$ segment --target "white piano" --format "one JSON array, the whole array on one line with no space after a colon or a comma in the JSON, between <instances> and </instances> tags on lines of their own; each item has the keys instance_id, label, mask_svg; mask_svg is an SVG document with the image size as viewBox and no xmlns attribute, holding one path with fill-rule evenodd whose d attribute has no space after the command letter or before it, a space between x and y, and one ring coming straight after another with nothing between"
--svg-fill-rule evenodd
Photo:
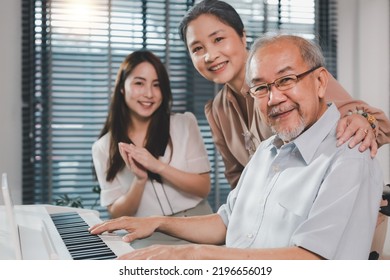
<instances>
[{"instance_id":1,"label":"white piano","mask_svg":"<svg viewBox=\"0 0 390 280\"><path fill-rule=\"evenodd\" d=\"M0 205L0 260L25 259L32 260L37 259L41 260L60 259L78 260L89 259L115 259L116 257L134 250L129 244L122 241L120 234L114 233L107 233L98 236L89 234L88 227L97 223L101 222L98 211L84 209L46 205L13 205L13 212L17 229L15 235L4 205Z\"/></svg>"}]
</instances>

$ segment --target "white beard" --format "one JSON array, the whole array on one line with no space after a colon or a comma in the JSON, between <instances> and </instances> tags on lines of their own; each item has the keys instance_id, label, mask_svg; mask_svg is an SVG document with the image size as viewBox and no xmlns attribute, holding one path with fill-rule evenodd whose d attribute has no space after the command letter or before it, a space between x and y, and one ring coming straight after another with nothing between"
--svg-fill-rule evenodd
<instances>
[{"instance_id":1,"label":"white beard","mask_svg":"<svg viewBox=\"0 0 390 280\"><path fill-rule=\"evenodd\" d=\"M300 117L298 126L295 127L291 129L286 129L281 131L277 131L272 125L271 128L272 132L278 136L283 142L289 142L297 137L305 130L306 126L305 119L304 121L303 117Z\"/></svg>"}]
</instances>

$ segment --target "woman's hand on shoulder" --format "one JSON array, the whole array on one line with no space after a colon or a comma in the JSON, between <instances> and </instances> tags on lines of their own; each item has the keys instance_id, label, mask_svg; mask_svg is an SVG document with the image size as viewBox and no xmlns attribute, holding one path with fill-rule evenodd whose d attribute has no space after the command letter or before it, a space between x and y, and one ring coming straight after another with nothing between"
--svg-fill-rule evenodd
<instances>
[{"instance_id":1,"label":"woman's hand on shoulder","mask_svg":"<svg viewBox=\"0 0 390 280\"><path fill-rule=\"evenodd\" d=\"M337 146L341 145L349 140L350 140L348 144L351 149L360 143L359 150L361 152L363 152L369 148L371 151L371 157L375 157L378 149L378 145L376 141L376 135L374 130L371 126L367 119L362 116L358 114L352 114L341 118L338 124L337 129Z\"/></svg>"}]
</instances>

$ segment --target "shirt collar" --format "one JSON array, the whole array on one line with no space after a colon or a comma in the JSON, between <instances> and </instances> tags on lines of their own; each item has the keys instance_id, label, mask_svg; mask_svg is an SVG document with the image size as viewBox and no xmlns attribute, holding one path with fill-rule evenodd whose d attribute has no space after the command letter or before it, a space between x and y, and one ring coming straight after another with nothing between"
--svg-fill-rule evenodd
<instances>
[{"instance_id":1,"label":"shirt collar","mask_svg":"<svg viewBox=\"0 0 390 280\"><path fill-rule=\"evenodd\" d=\"M316 151L323 140L335 127L337 123L340 118L340 114L337 108L334 104L329 104L327 109L324 113L309 129L304 132L290 143L294 144L307 164L311 161ZM275 148L280 148L281 139L276 136L272 142Z\"/></svg>"},{"instance_id":2,"label":"shirt collar","mask_svg":"<svg viewBox=\"0 0 390 280\"><path fill-rule=\"evenodd\" d=\"M245 81L242 87L240 93L241 91L241 94L245 96L245 95L249 95L249 87Z\"/></svg>"},{"instance_id":3,"label":"shirt collar","mask_svg":"<svg viewBox=\"0 0 390 280\"><path fill-rule=\"evenodd\" d=\"M245 82L242 88L239 93L237 93L227 84L224 85L223 89L226 93L227 98L229 102L235 102L236 100L235 94L241 94L244 98L253 102L254 102L254 98L248 93L249 89Z\"/></svg>"}]
</instances>

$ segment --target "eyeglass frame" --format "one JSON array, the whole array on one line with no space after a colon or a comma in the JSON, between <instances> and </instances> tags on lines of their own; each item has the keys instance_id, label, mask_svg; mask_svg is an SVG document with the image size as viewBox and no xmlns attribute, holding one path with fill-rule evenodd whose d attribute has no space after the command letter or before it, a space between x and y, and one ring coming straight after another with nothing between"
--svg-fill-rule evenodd
<instances>
[{"instance_id":1,"label":"eyeglass frame","mask_svg":"<svg viewBox=\"0 0 390 280\"><path fill-rule=\"evenodd\" d=\"M316 70L321 67L322 67L322 65L318 65L302 73L297 75L295 74L291 74L280 77L274 80L273 82L269 83L261 83L253 86L249 88L248 93L249 94L254 98L262 98L268 96L271 90L271 86L274 85L277 89L281 91L285 91L290 89L294 87L300 80L310 73ZM296 79L295 84L294 84L290 87L282 90L280 89L279 88L276 82L290 76L294 76ZM260 86L266 86L268 90L266 94L262 95L252 93L252 89L259 87Z\"/></svg>"}]
</instances>

